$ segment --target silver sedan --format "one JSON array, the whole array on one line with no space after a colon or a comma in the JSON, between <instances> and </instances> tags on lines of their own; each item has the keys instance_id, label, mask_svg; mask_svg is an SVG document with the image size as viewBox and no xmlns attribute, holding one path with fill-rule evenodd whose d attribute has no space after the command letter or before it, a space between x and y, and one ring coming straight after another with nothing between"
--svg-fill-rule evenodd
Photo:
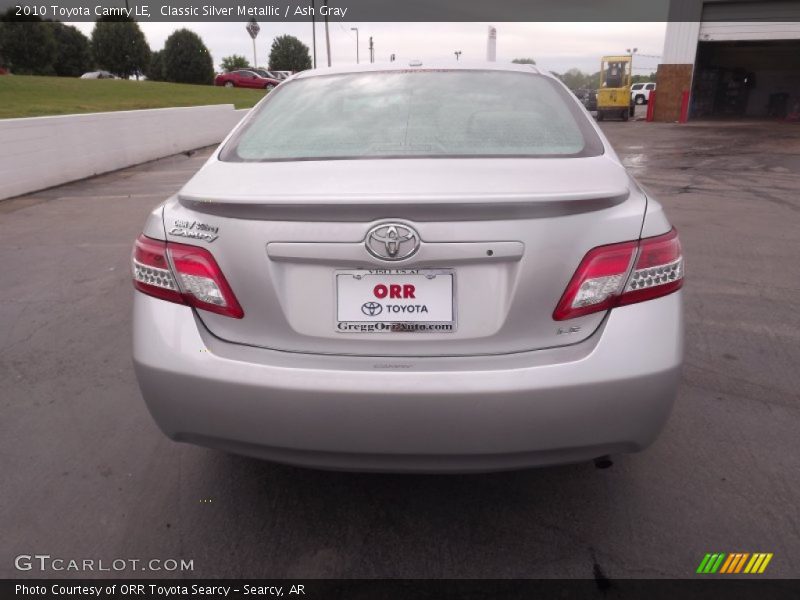
<instances>
[{"instance_id":1,"label":"silver sedan","mask_svg":"<svg viewBox=\"0 0 800 600\"><path fill-rule=\"evenodd\" d=\"M135 244L132 260L134 291L133 355L141 392L156 422L169 438L285 463L334 469L423 472L487 471L580 461L643 449L653 442L667 420L678 386L683 337L683 258L678 237L659 204L638 187L583 106L558 80L527 65L422 64L308 70L285 82L249 113L180 192L155 208Z\"/></svg>"}]
</instances>

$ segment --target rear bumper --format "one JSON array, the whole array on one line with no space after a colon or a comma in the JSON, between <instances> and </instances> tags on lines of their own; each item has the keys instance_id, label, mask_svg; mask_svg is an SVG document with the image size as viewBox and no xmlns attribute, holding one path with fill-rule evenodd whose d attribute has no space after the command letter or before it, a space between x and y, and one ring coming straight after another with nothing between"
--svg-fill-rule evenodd
<instances>
[{"instance_id":1,"label":"rear bumper","mask_svg":"<svg viewBox=\"0 0 800 600\"><path fill-rule=\"evenodd\" d=\"M677 390L683 343L682 293L613 310L595 334L583 342L562 348L490 357L395 358L306 355L229 344L210 335L188 307L168 303L135 292L133 350L135 368L144 399L157 424L169 438L292 464L339 469L390 471L487 471L580 461L607 454L638 451L652 443L667 420Z\"/></svg>"}]
</instances>

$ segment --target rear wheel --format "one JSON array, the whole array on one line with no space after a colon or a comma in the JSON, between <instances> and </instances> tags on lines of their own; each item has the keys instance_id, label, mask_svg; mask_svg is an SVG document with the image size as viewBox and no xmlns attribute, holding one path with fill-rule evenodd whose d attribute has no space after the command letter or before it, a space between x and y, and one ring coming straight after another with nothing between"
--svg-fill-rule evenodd
<instances>
[{"instance_id":1,"label":"rear wheel","mask_svg":"<svg viewBox=\"0 0 800 600\"><path fill-rule=\"evenodd\" d=\"M275 86L272 84L268 84L270 83L266 84L264 89L268 92L269 92L273 90Z\"/></svg>"},{"instance_id":2,"label":"rear wheel","mask_svg":"<svg viewBox=\"0 0 800 600\"><path fill-rule=\"evenodd\" d=\"M224 85L224 87L228 88L232 88L236 86L235 85L232 81L227 81Z\"/></svg>"},{"instance_id":3,"label":"rear wheel","mask_svg":"<svg viewBox=\"0 0 800 600\"><path fill-rule=\"evenodd\" d=\"M597 115L597 120L599 121L603 121L605 116L603 111L598 110Z\"/></svg>"},{"instance_id":4,"label":"rear wheel","mask_svg":"<svg viewBox=\"0 0 800 600\"><path fill-rule=\"evenodd\" d=\"M624 121L628 121L629 117L629 111L630 110L626 109L622 111L621 116L622 120Z\"/></svg>"},{"instance_id":5,"label":"rear wheel","mask_svg":"<svg viewBox=\"0 0 800 600\"><path fill-rule=\"evenodd\" d=\"M637 105L641 105L645 104L645 98L644 96L640 94L635 97L635 102Z\"/></svg>"}]
</instances>

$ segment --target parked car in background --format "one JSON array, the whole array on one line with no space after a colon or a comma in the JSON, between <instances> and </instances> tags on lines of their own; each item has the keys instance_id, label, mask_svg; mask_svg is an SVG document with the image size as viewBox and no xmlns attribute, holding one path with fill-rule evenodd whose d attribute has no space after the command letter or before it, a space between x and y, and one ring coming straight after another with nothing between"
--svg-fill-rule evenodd
<instances>
[{"instance_id":1,"label":"parked car in background","mask_svg":"<svg viewBox=\"0 0 800 600\"><path fill-rule=\"evenodd\" d=\"M651 92L656 89L656 83L652 82L647 83L636 83L631 86L631 101L638 105L647 104L649 101Z\"/></svg>"},{"instance_id":2,"label":"parked car in background","mask_svg":"<svg viewBox=\"0 0 800 600\"><path fill-rule=\"evenodd\" d=\"M597 111L597 91L593 89L579 89L574 92L576 96L589 111Z\"/></svg>"},{"instance_id":3,"label":"parked car in background","mask_svg":"<svg viewBox=\"0 0 800 600\"><path fill-rule=\"evenodd\" d=\"M249 69L242 69L217 75L214 82L218 86L233 87L254 88L271 90L281 83L278 79L264 77L253 70Z\"/></svg>"},{"instance_id":4,"label":"parked car in background","mask_svg":"<svg viewBox=\"0 0 800 600\"><path fill-rule=\"evenodd\" d=\"M559 80L529 65L449 63L347 66L301 72L260 102L183 188L151 213L133 249L133 360L144 400L159 427L172 439L289 463L330 468L401 471L485 471L589 460L615 453L639 451L652 443L667 420L679 384L683 337L683 260L679 239L658 202L637 185L593 120Z\"/></svg>"},{"instance_id":5,"label":"parked car in background","mask_svg":"<svg viewBox=\"0 0 800 600\"><path fill-rule=\"evenodd\" d=\"M102 69L97 71L87 72L80 76L80 79L117 79L117 77L111 73Z\"/></svg>"},{"instance_id":6,"label":"parked car in background","mask_svg":"<svg viewBox=\"0 0 800 600\"><path fill-rule=\"evenodd\" d=\"M588 111L597 111L597 90L591 89L588 93L584 100L584 105Z\"/></svg>"},{"instance_id":7,"label":"parked car in background","mask_svg":"<svg viewBox=\"0 0 800 600\"><path fill-rule=\"evenodd\" d=\"M271 71L259 68L250 69L265 78L274 79L278 81L282 81L287 78L286 72L282 71Z\"/></svg>"},{"instance_id":8,"label":"parked car in background","mask_svg":"<svg viewBox=\"0 0 800 600\"><path fill-rule=\"evenodd\" d=\"M583 102L585 94L586 95L588 91L587 89L580 88L582 89L579 89L573 90L574 95L582 102Z\"/></svg>"}]
</instances>

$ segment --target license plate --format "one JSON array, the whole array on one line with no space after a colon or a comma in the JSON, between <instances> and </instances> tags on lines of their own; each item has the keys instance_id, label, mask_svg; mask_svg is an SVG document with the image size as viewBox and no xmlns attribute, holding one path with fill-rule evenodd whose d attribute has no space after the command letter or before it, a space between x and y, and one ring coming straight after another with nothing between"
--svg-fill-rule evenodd
<instances>
[{"instance_id":1,"label":"license plate","mask_svg":"<svg viewBox=\"0 0 800 600\"><path fill-rule=\"evenodd\" d=\"M361 270L336 272L336 309L337 315L336 330L342 332L454 332L456 323L454 304L455 273L450 269L409 269L405 270Z\"/></svg>"}]
</instances>

